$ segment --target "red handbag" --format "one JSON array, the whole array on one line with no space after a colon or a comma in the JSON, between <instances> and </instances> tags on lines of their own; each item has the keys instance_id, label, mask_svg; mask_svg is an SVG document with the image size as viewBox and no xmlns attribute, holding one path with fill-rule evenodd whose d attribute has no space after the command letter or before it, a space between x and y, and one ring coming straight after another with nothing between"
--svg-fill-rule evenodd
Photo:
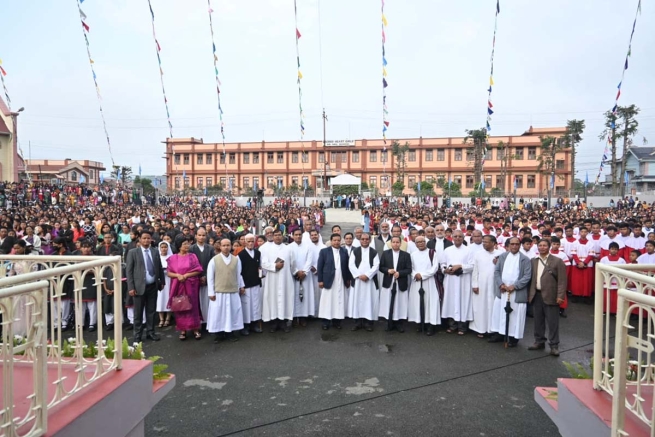
<instances>
[{"instance_id":1,"label":"red handbag","mask_svg":"<svg viewBox=\"0 0 655 437\"><path fill-rule=\"evenodd\" d=\"M171 311L175 312L179 312L188 311L192 309L192 305L189 298L186 294L182 294L174 297L173 298L171 306Z\"/></svg>"}]
</instances>

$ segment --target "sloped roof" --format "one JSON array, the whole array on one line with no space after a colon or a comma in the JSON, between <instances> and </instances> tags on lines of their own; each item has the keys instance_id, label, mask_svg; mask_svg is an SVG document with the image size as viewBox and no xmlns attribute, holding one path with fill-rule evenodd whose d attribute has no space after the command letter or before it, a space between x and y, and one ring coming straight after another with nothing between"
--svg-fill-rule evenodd
<instances>
[{"instance_id":1,"label":"sloped roof","mask_svg":"<svg viewBox=\"0 0 655 437\"><path fill-rule=\"evenodd\" d=\"M0 118L0 135L11 135L11 133L3 118L1 116Z\"/></svg>"},{"instance_id":2,"label":"sloped roof","mask_svg":"<svg viewBox=\"0 0 655 437\"><path fill-rule=\"evenodd\" d=\"M639 160L655 160L655 147L649 147L640 146L636 147L632 147L628 150Z\"/></svg>"}]
</instances>

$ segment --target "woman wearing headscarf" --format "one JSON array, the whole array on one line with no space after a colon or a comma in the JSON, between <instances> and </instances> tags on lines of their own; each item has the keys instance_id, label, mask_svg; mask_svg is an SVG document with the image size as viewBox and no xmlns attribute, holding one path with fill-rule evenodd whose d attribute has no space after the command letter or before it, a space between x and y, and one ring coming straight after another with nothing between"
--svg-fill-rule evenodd
<instances>
[{"instance_id":1,"label":"woman wearing headscarf","mask_svg":"<svg viewBox=\"0 0 655 437\"><path fill-rule=\"evenodd\" d=\"M165 277L165 286L158 294L156 310L158 311L160 321L159 326L160 328L169 326L172 312L167 307L169 299L171 279L167 274L168 264L168 260L173 254L172 250L168 241L162 241L158 246L160 253L161 262Z\"/></svg>"}]
</instances>

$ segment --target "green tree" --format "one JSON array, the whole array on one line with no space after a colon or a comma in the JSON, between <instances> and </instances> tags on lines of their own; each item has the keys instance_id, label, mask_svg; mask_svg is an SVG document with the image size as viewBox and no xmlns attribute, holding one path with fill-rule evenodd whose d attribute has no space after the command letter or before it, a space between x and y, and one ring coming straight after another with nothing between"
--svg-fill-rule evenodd
<instances>
[{"instance_id":1,"label":"green tree","mask_svg":"<svg viewBox=\"0 0 655 437\"><path fill-rule=\"evenodd\" d=\"M407 161L407 155L410 149L409 142L405 142L402 146L398 141L393 141L391 147L392 151L392 155L396 158L396 180L404 183L406 173ZM404 184L403 187L404 190ZM393 191L393 185L392 188Z\"/></svg>"},{"instance_id":2,"label":"green tree","mask_svg":"<svg viewBox=\"0 0 655 437\"><path fill-rule=\"evenodd\" d=\"M392 186L392 194L395 196L399 196L403 194L403 190L405 189L405 185L403 181L401 180L397 180Z\"/></svg>"},{"instance_id":3,"label":"green tree","mask_svg":"<svg viewBox=\"0 0 655 437\"><path fill-rule=\"evenodd\" d=\"M369 187L367 182L363 181L362 181L360 185L362 190L369 190Z\"/></svg>"},{"instance_id":4,"label":"green tree","mask_svg":"<svg viewBox=\"0 0 655 437\"><path fill-rule=\"evenodd\" d=\"M132 180L132 170L130 166L123 166L113 165L112 168L111 176L115 178L117 182L121 182L124 186L127 183ZM120 171L120 179L119 176L119 169Z\"/></svg>"},{"instance_id":5,"label":"green tree","mask_svg":"<svg viewBox=\"0 0 655 437\"><path fill-rule=\"evenodd\" d=\"M420 192L419 190L418 183L413 186L412 188L416 193L417 195L426 196L428 195L433 196L435 195L434 189L434 185L431 182L427 181L421 181L420 184Z\"/></svg>"},{"instance_id":6,"label":"green tree","mask_svg":"<svg viewBox=\"0 0 655 437\"><path fill-rule=\"evenodd\" d=\"M467 134L463 141L463 142L472 153L474 158L473 162L474 168L474 181L476 184L481 182L482 178L482 168L484 157L484 151L487 146L487 132L485 128L479 128L481 129L465 130L466 134Z\"/></svg>"},{"instance_id":7,"label":"green tree","mask_svg":"<svg viewBox=\"0 0 655 437\"><path fill-rule=\"evenodd\" d=\"M578 120L574 119L567 121L567 128L565 136L563 138L564 144L571 149L571 164L572 180L574 180L576 175L576 166L575 168L576 160L577 148L582 140L582 135L586 126L584 120Z\"/></svg>"},{"instance_id":8,"label":"green tree","mask_svg":"<svg viewBox=\"0 0 655 437\"><path fill-rule=\"evenodd\" d=\"M623 148L621 162L621 170L619 175L619 191L622 198L625 194L625 178L626 164L629 148L633 146L633 137L637 134L639 124L635 117L640 113L640 109L633 104L632 105L624 107L619 106L617 111L621 128L617 132L617 139L623 139Z\"/></svg>"},{"instance_id":9,"label":"green tree","mask_svg":"<svg viewBox=\"0 0 655 437\"><path fill-rule=\"evenodd\" d=\"M555 174L556 166L556 154L569 147L565 141L561 138L556 138L552 136L546 136L544 137L540 137L541 145L540 155L537 158L539 163L537 169L540 174L550 176L547 178L548 184L549 199L553 196L552 178Z\"/></svg>"},{"instance_id":10,"label":"green tree","mask_svg":"<svg viewBox=\"0 0 655 437\"><path fill-rule=\"evenodd\" d=\"M358 194L359 192L359 185L334 185L333 188L333 195L335 196L340 195L345 196L343 195Z\"/></svg>"},{"instance_id":11,"label":"green tree","mask_svg":"<svg viewBox=\"0 0 655 437\"><path fill-rule=\"evenodd\" d=\"M156 191L154 186L153 185L151 180L147 178L141 178L140 176L136 176L133 182L135 186L140 187L143 191L144 194L152 194Z\"/></svg>"},{"instance_id":12,"label":"green tree","mask_svg":"<svg viewBox=\"0 0 655 437\"><path fill-rule=\"evenodd\" d=\"M444 179L445 178L441 178L437 180L437 186L441 188L444 195L448 195L451 197L462 197L461 185L455 182L449 182Z\"/></svg>"}]
</instances>

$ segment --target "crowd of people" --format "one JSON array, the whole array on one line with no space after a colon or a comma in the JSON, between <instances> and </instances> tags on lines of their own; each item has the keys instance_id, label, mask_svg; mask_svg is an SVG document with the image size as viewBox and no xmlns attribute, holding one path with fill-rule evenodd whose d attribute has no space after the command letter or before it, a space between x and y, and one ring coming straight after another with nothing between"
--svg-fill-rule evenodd
<instances>
[{"instance_id":1,"label":"crowd of people","mask_svg":"<svg viewBox=\"0 0 655 437\"><path fill-rule=\"evenodd\" d=\"M484 208L471 205L433 207L422 203L352 201L362 213L361 225L349 230L334 225L325 243L320 234L325 225L325 211L320 203L301 208L297 202L281 200L259 208L241 207L226 199L188 199L164 198L156 205L113 202L67 204L39 202L5 206L0 215L0 252L22 254L121 256L124 264L123 279L124 308L112 308L113 280L108 273L102 279L104 317L97 315L94 283L84 284L83 304L89 320L73 321L72 289L66 291L61 320L63 330L82 323L92 332L100 322L111 331L116 310L125 312L125 328L134 331L134 341L159 340L156 330L175 323L180 340L199 339L208 331L216 341L232 340L265 330L289 332L294 326L301 330L312 318L321 320L322 329L341 329L343 319L353 319L349 329L370 331L383 319L385 329L404 332L408 322L430 337L440 330L457 335L472 335L513 348L524 335L526 317L535 317L533 350L543 349L548 342L551 354L558 355L560 318L566 317L569 301L589 302L594 290L594 264L655 263L655 236L650 205L642 202L630 208L626 198L621 208L589 208L578 203L550 210L538 203L523 209ZM605 284L607 312L616 312L616 284Z\"/></svg>"}]
</instances>

